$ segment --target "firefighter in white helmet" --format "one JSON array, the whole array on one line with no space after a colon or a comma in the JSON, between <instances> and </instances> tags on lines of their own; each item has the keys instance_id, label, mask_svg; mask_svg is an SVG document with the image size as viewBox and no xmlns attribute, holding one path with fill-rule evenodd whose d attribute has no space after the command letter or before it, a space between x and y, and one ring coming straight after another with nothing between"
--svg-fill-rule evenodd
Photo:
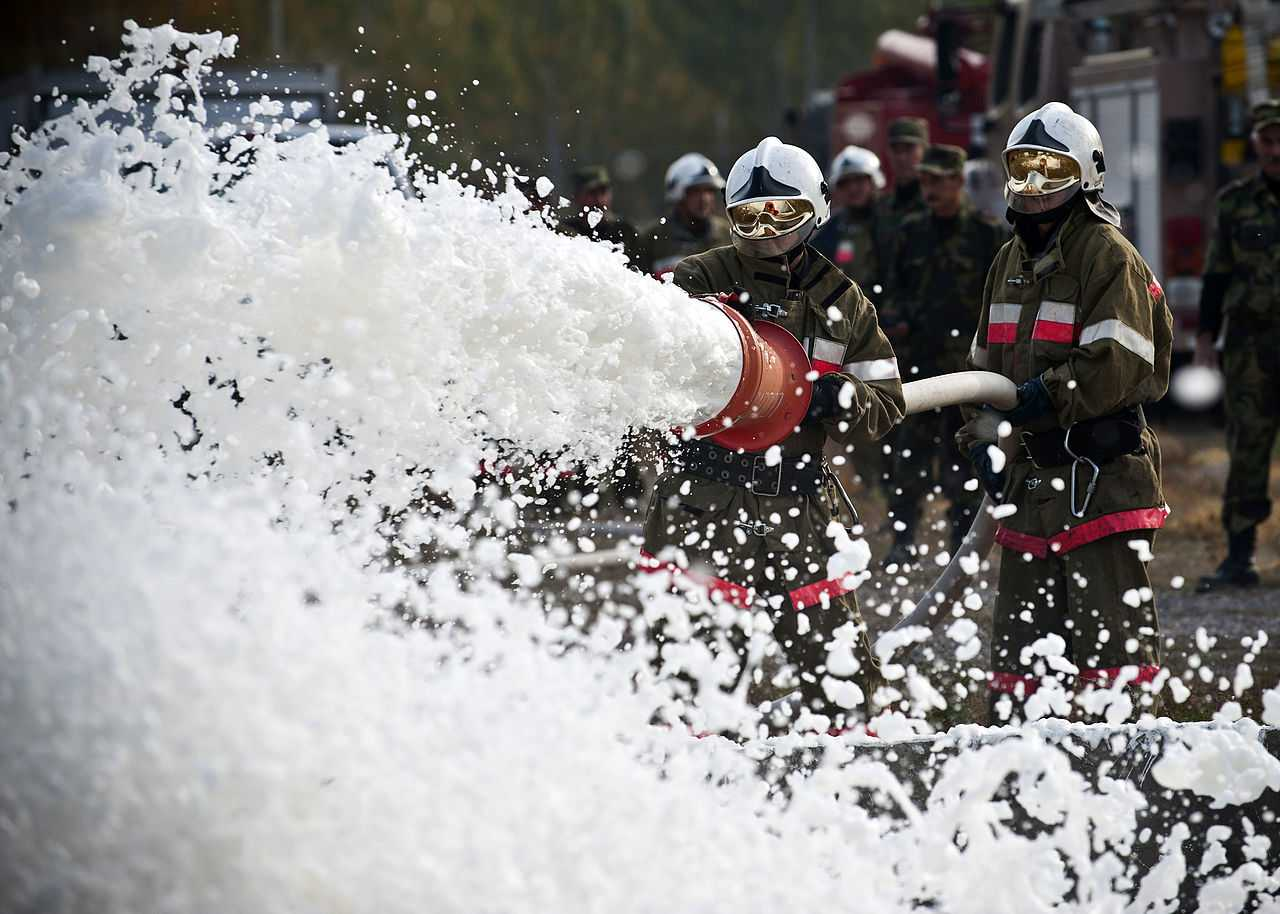
<instances>
[{"instance_id":1,"label":"firefighter in white helmet","mask_svg":"<svg viewBox=\"0 0 1280 914\"><path fill-rule=\"evenodd\" d=\"M815 236L812 246L833 262L876 302L882 288L882 270L887 269L891 250L888 237L881 229L877 203L886 184L878 156L870 150L852 145L844 148L833 160L828 176L832 197L832 217Z\"/></svg>"},{"instance_id":2,"label":"firefighter in white helmet","mask_svg":"<svg viewBox=\"0 0 1280 914\"><path fill-rule=\"evenodd\" d=\"M730 243L729 224L721 214L724 182L715 164L706 156L691 152L683 155L670 164L666 172L664 184L667 210L663 217L641 229L637 265L643 271L660 278L672 272L677 264L686 256Z\"/></svg>"},{"instance_id":3,"label":"firefighter in white helmet","mask_svg":"<svg viewBox=\"0 0 1280 914\"><path fill-rule=\"evenodd\" d=\"M980 429L991 425L972 420L956 437L989 494L1013 513L1001 516L995 540L1004 548L994 620L991 690L993 722L1024 717L1033 691L1048 688L1033 705L1036 714L1099 716L1110 701L1118 702L1118 716L1155 708L1151 685L1160 672L1159 629L1147 566L1154 534L1168 515L1161 487L1158 439L1145 421L1142 407L1164 395L1169 381L1172 321L1162 288L1143 259L1119 229L1120 215L1103 197L1107 160L1095 125L1062 103L1051 103L1025 117L1014 127L1004 150L1008 215L1016 234L999 252L987 277L980 320L970 353L971 367L1002 373L1018 385L1018 406L1005 414L1018 446L1008 464Z\"/></svg>"},{"instance_id":4,"label":"firefighter in white helmet","mask_svg":"<svg viewBox=\"0 0 1280 914\"><path fill-rule=\"evenodd\" d=\"M880 677L854 597L855 578L841 565L839 544L845 543L840 494L822 456L827 443L881 437L903 416L903 395L892 348L878 327L875 310L857 285L807 243L829 216L829 191L820 168L806 152L770 136L739 158L728 176L725 207L732 228L731 243L684 259L675 270L675 283L693 295L722 294L752 320L774 320L805 344L817 378L809 413L791 435L768 453L740 453L703 441L685 441L674 456L673 466L658 480L645 526L645 568L666 573L673 568L695 575L717 599L740 610L739 621L763 611L773 619L775 640L799 673L801 694L810 726L842 728L871 717Z\"/></svg>"}]
</instances>

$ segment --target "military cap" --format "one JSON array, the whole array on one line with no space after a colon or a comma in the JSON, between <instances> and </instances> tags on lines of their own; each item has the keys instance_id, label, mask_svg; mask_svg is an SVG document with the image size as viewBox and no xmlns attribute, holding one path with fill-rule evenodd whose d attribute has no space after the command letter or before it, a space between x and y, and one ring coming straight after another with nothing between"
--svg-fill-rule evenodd
<instances>
[{"instance_id":1,"label":"military cap","mask_svg":"<svg viewBox=\"0 0 1280 914\"><path fill-rule=\"evenodd\" d=\"M925 119L916 117L900 117L893 120L888 126L888 140L889 144L898 143L915 143L926 146L929 142L929 130L928 123Z\"/></svg>"},{"instance_id":2,"label":"military cap","mask_svg":"<svg viewBox=\"0 0 1280 914\"><path fill-rule=\"evenodd\" d=\"M1280 123L1280 99L1269 99L1254 106L1251 111L1253 130L1258 131L1268 126Z\"/></svg>"},{"instance_id":3,"label":"military cap","mask_svg":"<svg viewBox=\"0 0 1280 914\"><path fill-rule=\"evenodd\" d=\"M602 165L593 165L579 168L572 174L573 193L579 193L594 189L611 186L611 181L607 168Z\"/></svg>"},{"instance_id":4,"label":"military cap","mask_svg":"<svg viewBox=\"0 0 1280 914\"><path fill-rule=\"evenodd\" d=\"M936 144L926 147L918 170L945 175L958 175L962 174L967 157L964 149L953 145L941 144Z\"/></svg>"}]
</instances>

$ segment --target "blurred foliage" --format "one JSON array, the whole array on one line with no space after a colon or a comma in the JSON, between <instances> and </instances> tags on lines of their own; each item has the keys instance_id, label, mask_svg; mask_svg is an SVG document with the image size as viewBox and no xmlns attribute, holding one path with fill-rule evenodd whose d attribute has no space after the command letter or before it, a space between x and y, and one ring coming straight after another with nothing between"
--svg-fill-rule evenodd
<instances>
[{"instance_id":1,"label":"blurred foliage","mask_svg":"<svg viewBox=\"0 0 1280 914\"><path fill-rule=\"evenodd\" d=\"M366 89L363 107L346 105L349 121L372 112L382 123L404 130L407 94L436 89L439 99L418 109L454 125L440 132L444 147L425 150L435 162L495 161L500 150L524 168L560 181L575 164L604 162L616 171L619 209L638 218L653 215L661 204L661 178L667 164L686 150L704 151L726 169L738 154L766 134L788 135L785 112L803 107L809 90L831 87L841 76L867 66L878 34L888 28L913 29L928 0L806 0L772 5L733 0L695 5L676 0L531 0L524 2L485 0L150 0L53 0L40 4L23 4L7 15L10 26L0 37L0 76L39 66L48 69L80 64L89 53L115 55L124 18L149 25L169 20L186 30L219 30L240 35L240 63L334 63L348 87Z\"/></svg>"}]
</instances>

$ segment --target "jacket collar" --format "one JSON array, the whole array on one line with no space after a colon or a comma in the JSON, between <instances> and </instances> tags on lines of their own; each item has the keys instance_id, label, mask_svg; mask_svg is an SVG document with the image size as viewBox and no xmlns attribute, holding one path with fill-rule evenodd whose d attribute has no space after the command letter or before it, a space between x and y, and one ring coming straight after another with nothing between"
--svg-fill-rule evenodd
<instances>
[{"instance_id":1,"label":"jacket collar","mask_svg":"<svg viewBox=\"0 0 1280 914\"><path fill-rule=\"evenodd\" d=\"M755 278L787 285L793 277L802 279L817 260L806 242L796 250L776 257L763 258L749 257L736 248L735 253L743 265L747 275Z\"/></svg>"},{"instance_id":2,"label":"jacket collar","mask_svg":"<svg viewBox=\"0 0 1280 914\"><path fill-rule=\"evenodd\" d=\"M1015 232L1014 241L1020 262L1024 267L1032 260L1030 267L1037 281L1061 268L1065 262L1062 249L1064 240L1072 237L1087 221L1096 221L1096 217L1084 206L1077 206L1053 232L1043 252L1036 257L1032 258L1022 238Z\"/></svg>"}]
</instances>

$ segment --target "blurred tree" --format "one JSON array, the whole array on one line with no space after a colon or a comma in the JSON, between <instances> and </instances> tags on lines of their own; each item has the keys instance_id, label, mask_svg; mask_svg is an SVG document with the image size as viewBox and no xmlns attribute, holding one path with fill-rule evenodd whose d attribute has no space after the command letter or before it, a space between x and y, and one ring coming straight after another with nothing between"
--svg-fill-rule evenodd
<instances>
[{"instance_id":1,"label":"blurred tree","mask_svg":"<svg viewBox=\"0 0 1280 914\"><path fill-rule=\"evenodd\" d=\"M766 5L740 0L693 6L682 0L386 0L81 0L53 0L9 13L11 27L0 36L0 77L31 68L60 68L81 63L89 53L115 55L124 18L147 24L169 21L186 30L218 29L240 35L240 64L335 63L339 68L349 96L342 105L348 121L370 116L395 130L405 130L409 113L430 117L431 124L408 130L425 159L442 166L478 158L490 165L503 157L534 173L562 179L572 164L602 162L614 170L619 209L638 219L654 215L661 206L661 178L667 164L685 151L698 150L712 156L726 170L735 156L769 133L786 135L783 113L806 103L806 90L831 86L844 74L867 66L876 37L888 27L913 29L928 0L822 0ZM355 88L366 91L361 105L348 101Z\"/></svg>"}]
</instances>

